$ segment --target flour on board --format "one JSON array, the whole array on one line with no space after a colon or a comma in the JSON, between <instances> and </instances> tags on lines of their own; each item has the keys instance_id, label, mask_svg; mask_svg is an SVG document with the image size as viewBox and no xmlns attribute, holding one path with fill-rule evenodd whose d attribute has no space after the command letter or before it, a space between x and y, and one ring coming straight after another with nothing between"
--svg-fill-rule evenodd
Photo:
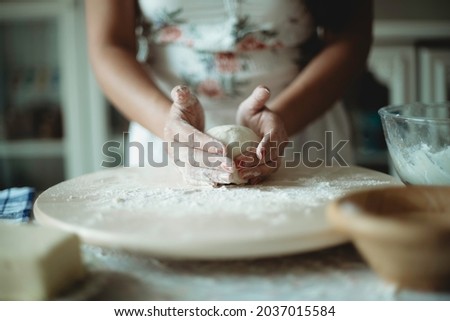
<instances>
[{"instance_id":1,"label":"flour on board","mask_svg":"<svg viewBox=\"0 0 450 321\"><path fill-rule=\"evenodd\" d=\"M141 212L145 210L155 215L174 217L211 215L216 216L228 216L235 215L244 216L250 220L263 220L275 225L284 222L288 215L304 215L306 218L311 215L313 209L341 196L350 189L368 187L386 184L384 179L369 179L364 176L355 175L351 177L331 179L325 177L315 176L275 180L270 184L251 186L238 186L230 185L217 188L202 186L150 187L132 177L118 180L107 177L85 186L80 182L80 193L75 194L73 190L71 195L66 198L66 202L88 201L86 206L92 208L97 214L106 214L112 210L116 212L121 210ZM56 192L54 197L59 197Z\"/></svg>"}]
</instances>

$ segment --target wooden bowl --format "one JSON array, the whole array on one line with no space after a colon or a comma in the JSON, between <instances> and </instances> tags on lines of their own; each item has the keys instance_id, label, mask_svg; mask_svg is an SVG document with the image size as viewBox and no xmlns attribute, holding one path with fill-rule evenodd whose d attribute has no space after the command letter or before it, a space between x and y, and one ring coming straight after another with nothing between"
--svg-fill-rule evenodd
<instances>
[{"instance_id":1,"label":"wooden bowl","mask_svg":"<svg viewBox=\"0 0 450 321\"><path fill-rule=\"evenodd\" d=\"M406 186L404 187L389 187L362 191L350 194L330 204L327 209L327 215L330 222L339 230L349 236L361 254L369 264L382 278L395 283L400 287L412 288L422 290L445 290L450 289L450 187L424 186Z\"/></svg>"}]
</instances>

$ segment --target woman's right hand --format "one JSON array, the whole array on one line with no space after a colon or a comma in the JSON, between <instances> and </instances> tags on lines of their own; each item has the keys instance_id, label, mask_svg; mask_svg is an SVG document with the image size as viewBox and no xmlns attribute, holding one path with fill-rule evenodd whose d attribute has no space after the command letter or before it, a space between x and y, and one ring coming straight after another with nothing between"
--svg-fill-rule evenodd
<instances>
[{"instance_id":1,"label":"woman's right hand","mask_svg":"<svg viewBox=\"0 0 450 321\"><path fill-rule=\"evenodd\" d=\"M164 140L168 142L168 153L173 159L176 165L181 171L187 181L194 184L205 183L212 185L236 183L234 180L239 177L231 159L225 156L226 152L226 148L224 144L204 133L204 112L197 98L190 91L188 87L184 86L177 86L172 89L171 96L173 100L169 116L164 128Z\"/></svg>"}]
</instances>

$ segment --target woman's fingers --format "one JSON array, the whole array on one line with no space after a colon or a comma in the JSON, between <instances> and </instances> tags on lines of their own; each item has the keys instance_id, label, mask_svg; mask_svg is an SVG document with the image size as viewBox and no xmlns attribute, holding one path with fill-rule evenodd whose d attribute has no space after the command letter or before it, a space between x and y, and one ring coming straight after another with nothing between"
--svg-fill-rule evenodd
<instances>
[{"instance_id":1,"label":"woman's fingers","mask_svg":"<svg viewBox=\"0 0 450 321\"><path fill-rule=\"evenodd\" d=\"M277 146L273 146L271 145L275 145L272 141L271 136L271 132L267 132L263 137L263 138L258 145L256 152L257 157L264 162L269 161L273 158L275 158L274 154L276 154L272 149Z\"/></svg>"},{"instance_id":2,"label":"woman's fingers","mask_svg":"<svg viewBox=\"0 0 450 321\"><path fill-rule=\"evenodd\" d=\"M226 172L213 169L209 168L195 167L189 166L181 169L181 170L186 181L192 184L197 185L200 183L205 183L209 185L226 184L236 184L240 182L235 179L239 176L232 172Z\"/></svg>"},{"instance_id":3,"label":"woman's fingers","mask_svg":"<svg viewBox=\"0 0 450 321\"><path fill-rule=\"evenodd\" d=\"M187 147L184 147L172 152L172 157L175 163L175 164L182 173L187 182L195 185L201 183L207 183L208 185L240 183L236 179L240 177L235 166L234 167L231 159L226 157L215 154L207 153L201 150Z\"/></svg>"},{"instance_id":4,"label":"woman's fingers","mask_svg":"<svg viewBox=\"0 0 450 321\"><path fill-rule=\"evenodd\" d=\"M259 144L257 148L257 157L265 162L275 161L279 158L283 156L284 149L288 144L288 137L283 127L284 126L275 126L274 125L275 129L265 134L263 138Z\"/></svg>"},{"instance_id":5,"label":"woman's fingers","mask_svg":"<svg viewBox=\"0 0 450 321\"><path fill-rule=\"evenodd\" d=\"M229 172L227 173L233 172L233 164L231 159L227 157L211 153L204 152L203 150L187 147L180 147L182 148L172 150L172 157L176 165L180 167L193 167L206 168L218 171Z\"/></svg>"},{"instance_id":6,"label":"woman's fingers","mask_svg":"<svg viewBox=\"0 0 450 321\"><path fill-rule=\"evenodd\" d=\"M238 115L238 120L245 125L251 128L262 137L262 138L256 150L256 154L259 159L265 162L276 161L280 155L287 140L287 135L282 122L278 115L277 115L265 106L270 97L270 92L265 86L258 86L247 99L242 102L239 108Z\"/></svg>"},{"instance_id":7,"label":"woman's fingers","mask_svg":"<svg viewBox=\"0 0 450 321\"><path fill-rule=\"evenodd\" d=\"M281 135L274 134L274 131L273 131L266 134L257 146L257 147L252 150L245 153L239 156L235 160L236 166L239 168L252 168L258 165L265 163L273 163L278 162L279 158L283 156L283 151L286 145L288 144L287 135Z\"/></svg>"},{"instance_id":8,"label":"woman's fingers","mask_svg":"<svg viewBox=\"0 0 450 321\"><path fill-rule=\"evenodd\" d=\"M174 146L185 147L202 150L211 153L219 155L226 155L226 149L223 143L202 132L183 120L175 120L166 126L165 135L167 140L174 142Z\"/></svg>"},{"instance_id":9,"label":"woman's fingers","mask_svg":"<svg viewBox=\"0 0 450 321\"><path fill-rule=\"evenodd\" d=\"M256 184L262 181L273 173L278 169L279 165L279 158L276 162L272 162L262 163L259 165L252 168L246 168L239 170L239 174L242 179L247 180L251 184Z\"/></svg>"},{"instance_id":10,"label":"woman's fingers","mask_svg":"<svg viewBox=\"0 0 450 321\"><path fill-rule=\"evenodd\" d=\"M235 156L234 163L235 163L237 168L249 168L254 167L260 164L261 162L256 153L257 146L252 146L248 148L242 153L242 154L236 157Z\"/></svg>"},{"instance_id":11,"label":"woman's fingers","mask_svg":"<svg viewBox=\"0 0 450 321\"><path fill-rule=\"evenodd\" d=\"M177 86L172 89L171 94L172 99L175 105L181 108L190 108L196 104L198 104L198 100L195 95L192 94L187 86Z\"/></svg>"},{"instance_id":12,"label":"woman's fingers","mask_svg":"<svg viewBox=\"0 0 450 321\"><path fill-rule=\"evenodd\" d=\"M165 139L171 142L177 142L181 146L185 146L206 151L213 154L224 155L226 151L224 144L208 135L203 133L204 125L204 118L203 111L198 100L195 95L192 94L187 86L177 86L172 89L171 95L174 102L171 109L168 123L166 124L165 131Z\"/></svg>"},{"instance_id":13,"label":"woman's fingers","mask_svg":"<svg viewBox=\"0 0 450 321\"><path fill-rule=\"evenodd\" d=\"M172 143L171 155L184 173L186 178L192 181L224 184L239 183L241 178L247 180L252 184L258 183L275 171L279 167L281 145L286 135L282 124L276 116L265 106L270 97L270 93L268 89L262 86L257 87L247 99L243 101L239 107L239 112L248 122L247 126L256 129L261 135L265 134L259 144L246 151L233 161L226 156L226 146L203 132L204 122L203 110L198 100L186 86L176 86L171 93L173 103L165 133L166 139Z\"/></svg>"},{"instance_id":14,"label":"woman's fingers","mask_svg":"<svg viewBox=\"0 0 450 321\"><path fill-rule=\"evenodd\" d=\"M253 91L248 98L243 101L240 105L240 110L241 108L244 112L247 111L253 113L253 114L258 112L264 108L266 104L270 97L270 93L269 89L263 86L257 86Z\"/></svg>"}]
</instances>

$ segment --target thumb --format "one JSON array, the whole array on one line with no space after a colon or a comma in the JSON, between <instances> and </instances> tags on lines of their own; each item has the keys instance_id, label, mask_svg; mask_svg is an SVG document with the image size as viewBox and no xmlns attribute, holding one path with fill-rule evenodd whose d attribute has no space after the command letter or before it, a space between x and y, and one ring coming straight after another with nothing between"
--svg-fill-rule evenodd
<instances>
[{"instance_id":1,"label":"thumb","mask_svg":"<svg viewBox=\"0 0 450 321\"><path fill-rule=\"evenodd\" d=\"M269 100L270 96L270 92L268 88L264 86L257 86L253 91L248 98L243 101L240 106L240 108L247 110L253 113L257 113L258 112L265 107L266 102Z\"/></svg>"},{"instance_id":2,"label":"thumb","mask_svg":"<svg viewBox=\"0 0 450 321\"><path fill-rule=\"evenodd\" d=\"M188 108L196 104L197 104L198 101L195 95L193 95L187 86L183 86L179 85L179 86L174 87L171 92L171 96L174 103L177 107L186 108Z\"/></svg>"}]
</instances>

